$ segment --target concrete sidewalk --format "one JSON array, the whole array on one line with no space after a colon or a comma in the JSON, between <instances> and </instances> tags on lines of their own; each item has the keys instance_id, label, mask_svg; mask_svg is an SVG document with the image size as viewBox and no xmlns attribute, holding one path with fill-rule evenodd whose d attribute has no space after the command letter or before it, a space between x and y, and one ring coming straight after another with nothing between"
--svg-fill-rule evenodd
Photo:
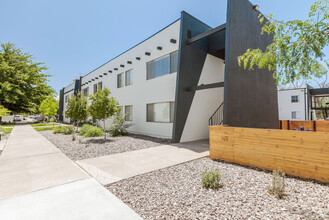
<instances>
[{"instance_id":1,"label":"concrete sidewalk","mask_svg":"<svg viewBox=\"0 0 329 220\"><path fill-rule=\"evenodd\" d=\"M138 215L91 177L50 142L36 131L29 125L23 125L19 126L15 126L0 157L0 219L141 219Z\"/></svg>"},{"instance_id":2,"label":"concrete sidewalk","mask_svg":"<svg viewBox=\"0 0 329 220\"><path fill-rule=\"evenodd\" d=\"M124 179L149 172L160 169L172 166L189 161L204 157L209 155L209 147L208 140L204 140L198 141L169 145L166 145L138 150L93 158L77 161L76 162L101 183L104 185L109 184Z\"/></svg>"}]
</instances>

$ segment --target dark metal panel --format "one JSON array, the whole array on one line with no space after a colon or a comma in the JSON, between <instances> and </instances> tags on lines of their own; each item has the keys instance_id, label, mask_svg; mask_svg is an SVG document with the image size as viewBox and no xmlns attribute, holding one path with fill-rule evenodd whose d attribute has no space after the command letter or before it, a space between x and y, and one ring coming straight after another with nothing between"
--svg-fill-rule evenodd
<instances>
[{"instance_id":1,"label":"dark metal panel","mask_svg":"<svg viewBox=\"0 0 329 220\"><path fill-rule=\"evenodd\" d=\"M202 84L198 86L189 87L185 90L188 91L194 91L208 89L215 88L224 87L224 82L217 82L219 83L203 84Z\"/></svg>"},{"instance_id":2,"label":"dark metal panel","mask_svg":"<svg viewBox=\"0 0 329 220\"><path fill-rule=\"evenodd\" d=\"M75 80L74 95L77 95L79 93L81 88L80 81L78 78L77 80Z\"/></svg>"},{"instance_id":3,"label":"dark metal panel","mask_svg":"<svg viewBox=\"0 0 329 220\"><path fill-rule=\"evenodd\" d=\"M224 92L224 124L231 126L262 128L279 128L278 117L277 87L273 78L273 73L264 69L260 70L255 68L254 71L244 70L243 67L239 67L237 57L245 52L248 48L259 48L263 50L272 42L273 37L266 34L261 35L261 27L258 16L260 14L252 9L253 5L247 0L228 0L227 20L226 29L225 81Z\"/></svg>"},{"instance_id":4,"label":"dark metal panel","mask_svg":"<svg viewBox=\"0 0 329 220\"><path fill-rule=\"evenodd\" d=\"M311 95L322 95L326 96L324 95L329 95L329 88L317 88L315 89L309 89L310 96Z\"/></svg>"},{"instance_id":5,"label":"dark metal panel","mask_svg":"<svg viewBox=\"0 0 329 220\"><path fill-rule=\"evenodd\" d=\"M63 122L63 118L64 102L64 88L60 90L59 101L59 121Z\"/></svg>"},{"instance_id":6,"label":"dark metal panel","mask_svg":"<svg viewBox=\"0 0 329 220\"><path fill-rule=\"evenodd\" d=\"M172 142L180 142L181 137L186 121L193 99L195 91L189 92L185 89L189 87L197 86L201 73L207 54L207 38L201 39L194 43L187 46L188 34L192 38L206 31L211 30L211 27L203 23L187 13L183 11L181 14L181 20L179 48L178 59L178 67L176 87L175 109L174 110L173 135Z\"/></svg>"}]
</instances>

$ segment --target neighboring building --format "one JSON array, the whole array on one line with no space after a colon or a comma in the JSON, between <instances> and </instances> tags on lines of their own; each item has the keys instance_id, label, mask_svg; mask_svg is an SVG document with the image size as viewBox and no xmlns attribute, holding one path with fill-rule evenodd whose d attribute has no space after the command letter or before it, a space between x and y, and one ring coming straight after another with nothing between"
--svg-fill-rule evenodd
<instances>
[{"instance_id":1,"label":"neighboring building","mask_svg":"<svg viewBox=\"0 0 329 220\"><path fill-rule=\"evenodd\" d=\"M279 120L295 120L299 121L320 120L327 119L329 116L329 88L313 88L310 86L308 84L306 88L284 89L278 90Z\"/></svg>"},{"instance_id":2,"label":"neighboring building","mask_svg":"<svg viewBox=\"0 0 329 220\"><path fill-rule=\"evenodd\" d=\"M309 95L306 88L298 88L296 89L286 89L278 90L278 96L279 116L279 120L293 120L306 121L311 120L311 110L309 104Z\"/></svg>"},{"instance_id":3,"label":"neighboring building","mask_svg":"<svg viewBox=\"0 0 329 220\"><path fill-rule=\"evenodd\" d=\"M238 65L237 57L250 48L256 48L265 49L272 41L272 36L262 35L258 17L260 13L254 10L252 4L246 0L228 0L227 23L214 28L209 26L183 11L180 18L157 33L99 67L80 78L79 88L73 90L73 83L61 90L60 101L65 111L65 99L81 89L81 94L86 97L101 88L109 88L112 96L118 100L127 121L134 125L129 128L129 132L167 138L171 138L175 142L183 142L209 138L208 125L226 124L232 126L264 128L278 128L277 88L271 72L266 70L258 70L253 71L245 70ZM67 118L62 114L63 121L69 122ZM110 127L110 119L105 124Z\"/></svg>"}]
</instances>

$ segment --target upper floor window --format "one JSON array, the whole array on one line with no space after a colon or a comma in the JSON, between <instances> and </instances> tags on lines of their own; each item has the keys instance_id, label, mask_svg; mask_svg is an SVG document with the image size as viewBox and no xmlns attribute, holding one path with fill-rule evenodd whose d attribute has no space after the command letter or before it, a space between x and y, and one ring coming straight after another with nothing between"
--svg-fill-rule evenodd
<instances>
[{"instance_id":1,"label":"upper floor window","mask_svg":"<svg viewBox=\"0 0 329 220\"><path fill-rule=\"evenodd\" d=\"M82 93L83 97L87 97L89 94L89 88L87 87L88 88L84 88Z\"/></svg>"},{"instance_id":2,"label":"upper floor window","mask_svg":"<svg viewBox=\"0 0 329 220\"><path fill-rule=\"evenodd\" d=\"M147 78L148 80L151 79L164 75L172 73L177 72L178 58L178 52L174 52L161 58L151 61L147 63Z\"/></svg>"},{"instance_id":3,"label":"upper floor window","mask_svg":"<svg viewBox=\"0 0 329 220\"><path fill-rule=\"evenodd\" d=\"M125 106L125 121L132 121L133 107L132 105L127 105L129 106Z\"/></svg>"},{"instance_id":4,"label":"upper floor window","mask_svg":"<svg viewBox=\"0 0 329 220\"><path fill-rule=\"evenodd\" d=\"M98 87L97 88L97 83L93 85L93 92L94 94L97 93Z\"/></svg>"},{"instance_id":5,"label":"upper floor window","mask_svg":"<svg viewBox=\"0 0 329 220\"><path fill-rule=\"evenodd\" d=\"M125 86L128 86L133 84L132 77L133 77L133 73L132 69L125 72Z\"/></svg>"},{"instance_id":6,"label":"upper floor window","mask_svg":"<svg viewBox=\"0 0 329 220\"><path fill-rule=\"evenodd\" d=\"M121 73L117 75L117 88L120 88L124 86L124 75L125 74Z\"/></svg>"},{"instance_id":7,"label":"upper floor window","mask_svg":"<svg viewBox=\"0 0 329 220\"><path fill-rule=\"evenodd\" d=\"M102 90L103 89L102 86L102 82L98 82L98 90Z\"/></svg>"},{"instance_id":8,"label":"upper floor window","mask_svg":"<svg viewBox=\"0 0 329 220\"><path fill-rule=\"evenodd\" d=\"M298 103L299 101L299 96L297 95L293 95L295 96L291 96L291 103Z\"/></svg>"},{"instance_id":9,"label":"upper floor window","mask_svg":"<svg viewBox=\"0 0 329 220\"><path fill-rule=\"evenodd\" d=\"M66 95L65 98L65 103L69 102L68 101L69 95Z\"/></svg>"}]
</instances>

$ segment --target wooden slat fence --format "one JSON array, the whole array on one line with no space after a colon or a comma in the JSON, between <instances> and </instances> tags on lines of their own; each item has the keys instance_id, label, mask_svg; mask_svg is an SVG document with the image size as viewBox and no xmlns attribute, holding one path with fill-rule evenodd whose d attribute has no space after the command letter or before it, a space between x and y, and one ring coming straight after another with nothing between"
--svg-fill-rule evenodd
<instances>
[{"instance_id":1,"label":"wooden slat fence","mask_svg":"<svg viewBox=\"0 0 329 220\"><path fill-rule=\"evenodd\" d=\"M284 130L260 129L216 126L210 126L210 158L217 159L260 168L270 170L281 168L285 173L295 176L305 178L309 178L324 182L329 182L329 133L323 132L290 131Z\"/></svg>"},{"instance_id":2,"label":"wooden slat fence","mask_svg":"<svg viewBox=\"0 0 329 220\"><path fill-rule=\"evenodd\" d=\"M296 121L284 120L280 120L280 129L285 130L290 130L299 129L302 127L304 127L304 129L309 129L318 132L329 132L329 121Z\"/></svg>"}]
</instances>

